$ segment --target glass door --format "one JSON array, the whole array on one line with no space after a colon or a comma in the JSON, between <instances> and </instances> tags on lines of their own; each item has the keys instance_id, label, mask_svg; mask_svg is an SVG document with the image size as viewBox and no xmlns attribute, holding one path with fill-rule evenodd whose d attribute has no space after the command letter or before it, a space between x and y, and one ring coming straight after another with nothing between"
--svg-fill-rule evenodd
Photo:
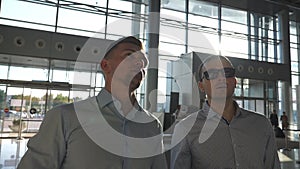
<instances>
[{"instance_id":1,"label":"glass door","mask_svg":"<svg viewBox=\"0 0 300 169\"><path fill-rule=\"evenodd\" d=\"M25 109L26 101L23 96L24 92L24 87L14 87L8 86L10 87L7 87L6 99L5 116L4 116L1 128L1 133L9 132L13 132L17 133L19 128L18 126L14 127L21 118L27 118L27 115Z\"/></svg>"},{"instance_id":2,"label":"glass door","mask_svg":"<svg viewBox=\"0 0 300 169\"><path fill-rule=\"evenodd\" d=\"M264 101L263 99L256 98L252 98L246 97L248 98L236 98L236 100L239 105L240 106L244 108L245 109L249 110L254 111L259 114L266 115L265 112L266 106L265 108Z\"/></svg>"},{"instance_id":3,"label":"glass door","mask_svg":"<svg viewBox=\"0 0 300 169\"><path fill-rule=\"evenodd\" d=\"M267 117L269 117L270 112L277 106L275 104L277 100L276 83L275 81L266 81L250 79L245 79L237 78L237 84L235 92L235 98L240 106L245 108L246 109L254 111Z\"/></svg>"},{"instance_id":4,"label":"glass door","mask_svg":"<svg viewBox=\"0 0 300 169\"><path fill-rule=\"evenodd\" d=\"M73 88L69 85L64 86L60 84L51 84L51 89L49 89L49 84L34 84L36 83L29 84L25 82L17 82L20 84L12 84L4 85L0 86L0 102L2 115L1 128L0 132L2 136L7 136L11 137L10 133L19 133L20 130L23 133L36 133L38 130L45 114L48 110L59 105L82 100L95 95L95 89L87 86L80 86L80 88ZM21 127L15 126L22 121ZM9 133L5 135L3 133Z\"/></svg>"},{"instance_id":5,"label":"glass door","mask_svg":"<svg viewBox=\"0 0 300 169\"><path fill-rule=\"evenodd\" d=\"M22 132L34 132L38 131L41 122L44 116L45 112L45 103L44 98L47 92L47 89L38 89L23 87L13 86L15 87L8 86L6 95L5 104L6 104L5 109L9 109L8 110L3 117L3 122L1 128L1 133L10 132L17 132L19 131L18 127L13 128L16 123L22 121L24 125L22 127Z\"/></svg>"}]
</instances>

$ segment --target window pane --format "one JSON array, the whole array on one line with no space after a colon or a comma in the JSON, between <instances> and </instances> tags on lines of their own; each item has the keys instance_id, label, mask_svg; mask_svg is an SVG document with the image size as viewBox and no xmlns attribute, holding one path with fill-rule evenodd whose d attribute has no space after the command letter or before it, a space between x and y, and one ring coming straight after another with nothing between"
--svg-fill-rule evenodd
<instances>
[{"instance_id":1,"label":"window pane","mask_svg":"<svg viewBox=\"0 0 300 169\"><path fill-rule=\"evenodd\" d=\"M87 0L89 1L85 0L68 0L68 1L76 3L84 4L100 7L106 7L106 1L108 0Z\"/></svg>"},{"instance_id":2,"label":"window pane","mask_svg":"<svg viewBox=\"0 0 300 169\"><path fill-rule=\"evenodd\" d=\"M90 97L95 96L95 94L94 90L88 89L85 90L81 89L76 89L74 87L70 93L70 102L75 102L86 99Z\"/></svg>"},{"instance_id":3,"label":"window pane","mask_svg":"<svg viewBox=\"0 0 300 169\"><path fill-rule=\"evenodd\" d=\"M160 42L159 46L161 55L168 55L179 56L183 53L185 53L185 45L184 45L186 40L185 19L185 15L183 12L179 12L165 9L162 9L162 12L160 22Z\"/></svg>"},{"instance_id":4,"label":"window pane","mask_svg":"<svg viewBox=\"0 0 300 169\"><path fill-rule=\"evenodd\" d=\"M45 98L47 90L43 89L38 89L24 88L23 98L23 102L25 102L24 107L25 112L26 112L29 117L41 117L45 112ZM31 108L35 108L37 111L37 112L34 116L29 113L31 112L29 112Z\"/></svg>"},{"instance_id":5,"label":"window pane","mask_svg":"<svg viewBox=\"0 0 300 169\"><path fill-rule=\"evenodd\" d=\"M243 58L248 59L248 40L246 39L241 39L228 36L222 36L221 45L221 47L222 55L234 57Z\"/></svg>"},{"instance_id":6,"label":"window pane","mask_svg":"<svg viewBox=\"0 0 300 169\"><path fill-rule=\"evenodd\" d=\"M234 93L235 96L242 96L242 86L241 82L242 82L240 78L237 78L237 82L236 87Z\"/></svg>"},{"instance_id":7,"label":"window pane","mask_svg":"<svg viewBox=\"0 0 300 169\"><path fill-rule=\"evenodd\" d=\"M245 11L241 11L232 9L224 8L223 6L222 11L222 19L221 26L222 32L221 43L221 47L222 55L223 55L242 58L248 58L248 38L247 33L248 35L247 18L247 14Z\"/></svg>"},{"instance_id":8,"label":"window pane","mask_svg":"<svg viewBox=\"0 0 300 169\"><path fill-rule=\"evenodd\" d=\"M109 0L109 8L123 11L133 12L132 5L133 3L129 1L119 0Z\"/></svg>"},{"instance_id":9,"label":"window pane","mask_svg":"<svg viewBox=\"0 0 300 169\"><path fill-rule=\"evenodd\" d=\"M4 18L14 19L17 20L31 22L44 24L53 26L55 25L56 15L56 6L55 4L50 2L46 2L43 4L33 3L15 0L2 0L1 5L1 11L0 16ZM2 24L3 24L7 21L7 24L11 25L24 27L38 29L49 29L49 27L39 25L38 27L36 24L22 23L20 26L20 22L13 22L9 21L5 20L1 20Z\"/></svg>"},{"instance_id":10,"label":"window pane","mask_svg":"<svg viewBox=\"0 0 300 169\"><path fill-rule=\"evenodd\" d=\"M46 59L30 57L11 55L3 55L3 57L7 58L5 62L7 62L7 64L12 65L8 68L4 68L2 66L4 73L1 72L0 75L4 77L5 75L4 76L5 71L7 74L7 69L9 69L8 75L8 79L11 80L17 80L32 81L36 80L37 81L47 81L48 79L48 67L49 61Z\"/></svg>"},{"instance_id":11,"label":"window pane","mask_svg":"<svg viewBox=\"0 0 300 169\"><path fill-rule=\"evenodd\" d=\"M105 83L104 76L102 73L97 73L96 78L96 87L104 87Z\"/></svg>"},{"instance_id":12,"label":"window pane","mask_svg":"<svg viewBox=\"0 0 300 169\"><path fill-rule=\"evenodd\" d=\"M209 3L202 1L193 0L189 0L189 12L191 13L198 14L202 16L208 16L214 18L218 18L218 6L211 3Z\"/></svg>"},{"instance_id":13,"label":"window pane","mask_svg":"<svg viewBox=\"0 0 300 169\"><path fill-rule=\"evenodd\" d=\"M8 87L7 90L7 96L8 106L10 110L14 110L15 112L13 113L18 112L22 111L21 110L21 106L23 103L23 107L26 103L26 102L25 100L22 104L22 100L23 88L21 87ZM13 118L15 115L17 114L13 114Z\"/></svg>"},{"instance_id":14,"label":"window pane","mask_svg":"<svg viewBox=\"0 0 300 169\"><path fill-rule=\"evenodd\" d=\"M97 66L96 64L83 62L76 62L74 69L70 70L70 74L69 72L70 78L70 83L73 84L86 85L91 87L95 87L95 74Z\"/></svg>"},{"instance_id":15,"label":"window pane","mask_svg":"<svg viewBox=\"0 0 300 169\"><path fill-rule=\"evenodd\" d=\"M134 35L140 33L140 31L138 32L133 32L134 28L133 30L134 24L133 26L133 21L131 20L132 16L131 14L127 14L128 17L127 18L109 17L108 18L107 33L110 34L122 36L127 36ZM121 28L123 29L120 29Z\"/></svg>"},{"instance_id":16,"label":"window pane","mask_svg":"<svg viewBox=\"0 0 300 169\"><path fill-rule=\"evenodd\" d=\"M218 7L213 4L208 3L204 2L195 1L191 1L190 6L190 13L188 16L188 23L189 21L188 30L188 43L189 47L188 50L189 52L194 51L196 51L204 53L214 54L218 54L219 47L218 26L218 19L217 21L218 13Z\"/></svg>"},{"instance_id":17,"label":"window pane","mask_svg":"<svg viewBox=\"0 0 300 169\"><path fill-rule=\"evenodd\" d=\"M182 11L187 11L185 10L186 8L185 3L186 5L186 0L163 0L161 4L162 6L162 8L168 9L172 9Z\"/></svg>"},{"instance_id":18,"label":"window pane","mask_svg":"<svg viewBox=\"0 0 300 169\"><path fill-rule=\"evenodd\" d=\"M4 65L0 65L0 79L7 79L8 66Z\"/></svg>"},{"instance_id":19,"label":"window pane","mask_svg":"<svg viewBox=\"0 0 300 169\"><path fill-rule=\"evenodd\" d=\"M107 34L126 36L132 35L143 34L143 33L145 29L145 16L144 18L145 12L145 5L141 3L136 3L128 1L118 0L110 0L109 3L108 19L107 28Z\"/></svg>"},{"instance_id":20,"label":"window pane","mask_svg":"<svg viewBox=\"0 0 300 169\"><path fill-rule=\"evenodd\" d=\"M11 66L10 68L9 77L10 80L16 80L33 81L47 81L48 79L48 75L47 77L48 71L47 69L32 68L24 67Z\"/></svg>"},{"instance_id":21,"label":"window pane","mask_svg":"<svg viewBox=\"0 0 300 169\"><path fill-rule=\"evenodd\" d=\"M219 46L219 38L217 34L212 34L203 32L195 31L191 31L193 30L189 31L188 32L188 39L189 49L188 47L189 52L195 51L198 52L212 54L218 54Z\"/></svg>"},{"instance_id":22,"label":"window pane","mask_svg":"<svg viewBox=\"0 0 300 169\"><path fill-rule=\"evenodd\" d=\"M168 43L160 42L160 44L159 49L160 47L159 54L162 55L167 55L178 56L178 58L181 54L185 53L185 46L183 45L172 44ZM173 49L171 50L167 50L167 51L163 49Z\"/></svg>"},{"instance_id":23,"label":"window pane","mask_svg":"<svg viewBox=\"0 0 300 169\"><path fill-rule=\"evenodd\" d=\"M242 11L233 9L229 9L229 8L222 7L222 20L232 21L237 23L246 24L247 24L247 13L246 11Z\"/></svg>"},{"instance_id":24,"label":"window pane","mask_svg":"<svg viewBox=\"0 0 300 169\"><path fill-rule=\"evenodd\" d=\"M218 27L218 20L210 17L206 17L197 15L194 15L190 14L189 17L189 24L190 22L189 30L198 29L200 31L206 32L204 31L216 32Z\"/></svg>"},{"instance_id":25,"label":"window pane","mask_svg":"<svg viewBox=\"0 0 300 169\"><path fill-rule=\"evenodd\" d=\"M264 82L259 80L257 80L249 79L249 84L247 85L244 84L244 89L246 86L245 93L247 92L249 94L246 96L252 97L263 98L264 92Z\"/></svg>"},{"instance_id":26,"label":"window pane","mask_svg":"<svg viewBox=\"0 0 300 169\"><path fill-rule=\"evenodd\" d=\"M48 110L56 106L63 104L69 103L70 99L69 101L69 91L55 90L50 90L49 92L50 94L48 96Z\"/></svg>"},{"instance_id":27,"label":"window pane","mask_svg":"<svg viewBox=\"0 0 300 169\"><path fill-rule=\"evenodd\" d=\"M89 35L93 35L93 32L105 32L105 16L100 12L101 13L94 12L96 13L91 13L79 11L76 11L72 9L67 9L61 8L59 12L58 25L60 27L64 27L62 28L58 28L57 31L60 32L71 34L83 34L87 35L83 32L88 31L92 33ZM70 29L75 29L74 28L78 30L72 30Z\"/></svg>"},{"instance_id":28,"label":"window pane","mask_svg":"<svg viewBox=\"0 0 300 169\"><path fill-rule=\"evenodd\" d=\"M51 76L50 81L55 82L66 82L70 83L72 81L73 77L71 73L74 69L75 62L74 64L74 62L59 60L52 60L51 67Z\"/></svg>"},{"instance_id":29,"label":"window pane","mask_svg":"<svg viewBox=\"0 0 300 169\"><path fill-rule=\"evenodd\" d=\"M5 98L6 95L5 91L6 93L6 85L4 85L0 84L0 111L2 114L2 110L7 107L6 96ZM1 117L3 117L3 116L1 113Z\"/></svg>"}]
</instances>

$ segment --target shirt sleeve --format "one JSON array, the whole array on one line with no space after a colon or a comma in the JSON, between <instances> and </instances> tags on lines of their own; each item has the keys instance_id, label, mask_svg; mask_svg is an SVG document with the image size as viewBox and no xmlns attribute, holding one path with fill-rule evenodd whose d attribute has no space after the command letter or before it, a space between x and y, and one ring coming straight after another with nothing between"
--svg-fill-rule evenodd
<instances>
[{"instance_id":1,"label":"shirt sleeve","mask_svg":"<svg viewBox=\"0 0 300 169\"><path fill-rule=\"evenodd\" d=\"M66 146L64 134L64 125L62 116L59 108L54 109L56 110L51 110L47 112L45 117L43 121L37 134L28 141L27 145L28 149L22 158L17 168L18 169L31 169L35 168L44 169L58 169L60 168L66 153Z\"/></svg>"},{"instance_id":2,"label":"shirt sleeve","mask_svg":"<svg viewBox=\"0 0 300 169\"><path fill-rule=\"evenodd\" d=\"M270 133L268 142L267 143L265 153L264 161L265 167L263 168L270 169L280 169L280 164L277 149L275 138L275 135L271 125L268 122L268 132Z\"/></svg>"},{"instance_id":3,"label":"shirt sleeve","mask_svg":"<svg viewBox=\"0 0 300 169\"><path fill-rule=\"evenodd\" d=\"M182 137L185 135L183 127L179 123L175 126L174 131L172 138L171 145L173 147L171 150L171 156L170 165L171 169L191 169L191 154L189 145L187 139L187 137Z\"/></svg>"}]
</instances>

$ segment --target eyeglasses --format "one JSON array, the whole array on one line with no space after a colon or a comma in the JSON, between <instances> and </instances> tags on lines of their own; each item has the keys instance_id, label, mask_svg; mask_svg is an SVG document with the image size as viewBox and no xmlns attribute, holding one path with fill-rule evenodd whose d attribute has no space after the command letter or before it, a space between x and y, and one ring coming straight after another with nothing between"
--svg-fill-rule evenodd
<instances>
[{"instance_id":1,"label":"eyeglasses","mask_svg":"<svg viewBox=\"0 0 300 169\"><path fill-rule=\"evenodd\" d=\"M221 69L210 69L204 72L203 73L204 76L201 78L201 82L203 78L206 78L208 80L212 80L217 78L220 73L221 73L222 77L231 78L231 77L235 77L235 69L233 68L225 68Z\"/></svg>"}]
</instances>

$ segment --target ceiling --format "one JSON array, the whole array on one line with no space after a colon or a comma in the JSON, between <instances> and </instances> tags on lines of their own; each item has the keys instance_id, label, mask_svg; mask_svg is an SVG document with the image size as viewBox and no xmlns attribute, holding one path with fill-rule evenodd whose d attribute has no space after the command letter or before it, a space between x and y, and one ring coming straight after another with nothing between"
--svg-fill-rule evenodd
<instances>
[{"instance_id":1,"label":"ceiling","mask_svg":"<svg viewBox=\"0 0 300 169\"><path fill-rule=\"evenodd\" d=\"M220 0L205 0L210 2L217 3L221 2L222 5L239 9L244 10L250 11L256 13L268 15L273 16L277 14L281 11L285 9L287 9L290 13L290 20L300 22L300 0Z\"/></svg>"}]
</instances>

